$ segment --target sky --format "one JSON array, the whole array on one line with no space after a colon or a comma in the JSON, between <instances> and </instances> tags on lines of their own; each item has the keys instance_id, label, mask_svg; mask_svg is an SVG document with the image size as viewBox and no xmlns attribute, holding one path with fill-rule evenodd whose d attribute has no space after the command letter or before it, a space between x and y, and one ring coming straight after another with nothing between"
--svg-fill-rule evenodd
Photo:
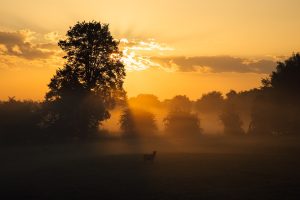
<instances>
[{"instance_id":1,"label":"sky","mask_svg":"<svg viewBox=\"0 0 300 200\"><path fill-rule=\"evenodd\" d=\"M123 52L127 73L125 81L125 88L129 97L142 93L150 93L156 95L161 99L170 98L178 94L186 95L193 99L197 99L204 93L215 90L225 93L232 89L239 91L259 87L261 79L267 77L270 72L275 69L277 61L283 60L295 52L300 51L300 23L299 0L205 0L97 0L50 0L0 0L0 99L14 96L19 99L42 100L47 90L47 85L57 69L63 66L62 53L57 46L58 40L63 37L68 29L78 21L88 21L93 20L110 24L110 29L114 38L120 40L120 48Z\"/></svg>"}]
</instances>

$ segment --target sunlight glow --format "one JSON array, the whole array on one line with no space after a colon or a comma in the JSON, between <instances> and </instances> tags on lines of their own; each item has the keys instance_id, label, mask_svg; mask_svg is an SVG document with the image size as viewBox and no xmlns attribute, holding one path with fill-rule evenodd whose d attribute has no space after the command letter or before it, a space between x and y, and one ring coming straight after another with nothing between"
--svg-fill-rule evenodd
<instances>
[{"instance_id":1,"label":"sunlight glow","mask_svg":"<svg viewBox=\"0 0 300 200\"><path fill-rule=\"evenodd\" d=\"M157 54L161 55L163 51L173 51L174 49L164 44L160 44L153 39L149 39L145 41L138 41L134 40L130 41L126 38L122 38L120 41L120 46L122 50L123 55L121 60L125 65L126 69L129 71L139 71L147 69L150 67L161 67L161 65L151 60L151 56L148 55L150 52L152 56L153 55Z\"/></svg>"}]
</instances>

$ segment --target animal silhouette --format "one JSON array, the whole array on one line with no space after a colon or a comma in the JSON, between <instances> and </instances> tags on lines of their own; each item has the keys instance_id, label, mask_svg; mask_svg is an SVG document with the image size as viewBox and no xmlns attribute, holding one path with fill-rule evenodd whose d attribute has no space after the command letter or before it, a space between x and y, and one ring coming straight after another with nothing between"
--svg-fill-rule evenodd
<instances>
[{"instance_id":1,"label":"animal silhouette","mask_svg":"<svg viewBox=\"0 0 300 200\"><path fill-rule=\"evenodd\" d=\"M155 158L156 154L156 151L154 151L150 154L144 154L144 161L149 161L153 162Z\"/></svg>"}]
</instances>

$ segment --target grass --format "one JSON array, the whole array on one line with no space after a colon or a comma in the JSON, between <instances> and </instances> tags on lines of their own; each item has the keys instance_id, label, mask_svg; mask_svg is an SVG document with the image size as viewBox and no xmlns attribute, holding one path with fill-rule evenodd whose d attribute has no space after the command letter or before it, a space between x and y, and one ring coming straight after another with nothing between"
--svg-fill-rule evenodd
<instances>
[{"instance_id":1,"label":"grass","mask_svg":"<svg viewBox=\"0 0 300 200\"><path fill-rule=\"evenodd\" d=\"M7 199L300 199L300 161L299 157L300 147L298 138L266 138L262 139L254 138L199 138L199 141L167 140L146 140L114 141L85 144L60 144L54 145L2 147L0 154L2 162L0 168L0 199ZM148 152L154 148L159 152L154 164L144 162L142 158L142 152Z\"/></svg>"}]
</instances>

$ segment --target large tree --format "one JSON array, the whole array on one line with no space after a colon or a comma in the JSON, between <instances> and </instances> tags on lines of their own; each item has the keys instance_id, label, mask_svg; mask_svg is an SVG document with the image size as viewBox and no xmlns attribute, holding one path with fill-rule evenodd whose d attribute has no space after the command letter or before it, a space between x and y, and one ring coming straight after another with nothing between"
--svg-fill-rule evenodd
<instances>
[{"instance_id":1,"label":"large tree","mask_svg":"<svg viewBox=\"0 0 300 200\"><path fill-rule=\"evenodd\" d=\"M60 40L58 44L65 53L65 63L63 67L58 69L48 86L49 90L45 98L46 102L49 106L50 111L49 113L55 120L52 119L58 127L67 129L71 135L84 136L91 130L95 130L98 126L100 122L110 117L108 110L114 107L116 101L125 99L125 93L123 89L123 80L125 76L125 69L121 59L122 54L118 48L118 41L113 38L109 30L109 25L93 21L91 22L79 22L69 29L64 39Z\"/></svg>"},{"instance_id":2,"label":"large tree","mask_svg":"<svg viewBox=\"0 0 300 200\"><path fill-rule=\"evenodd\" d=\"M300 87L300 53L295 53L297 54L294 54L289 58L283 62L278 62L277 66L275 71L272 72L268 78L262 80L262 83L265 88L272 88L278 92L285 93L289 95L291 95L299 97Z\"/></svg>"},{"instance_id":3,"label":"large tree","mask_svg":"<svg viewBox=\"0 0 300 200\"><path fill-rule=\"evenodd\" d=\"M300 128L300 108L299 104L300 98L300 54L298 53L291 56L291 57L284 61L277 64L276 70L272 72L268 78L262 80L262 88L254 103L252 111L252 120L249 128L249 132L255 134L275 134L284 135L299 134Z\"/></svg>"}]
</instances>

